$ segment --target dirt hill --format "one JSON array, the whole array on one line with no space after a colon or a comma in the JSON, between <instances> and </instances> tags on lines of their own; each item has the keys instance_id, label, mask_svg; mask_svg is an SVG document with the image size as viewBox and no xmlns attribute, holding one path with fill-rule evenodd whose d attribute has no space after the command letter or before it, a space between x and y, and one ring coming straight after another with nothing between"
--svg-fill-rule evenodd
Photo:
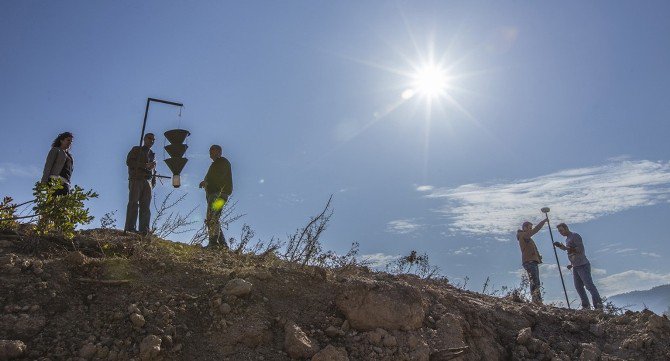
<instances>
[{"instance_id":1,"label":"dirt hill","mask_svg":"<svg viewBox=\"0 0 670 361\"><path fill-rule=\"evenodd\" d=\"M423 280L411 275L393 276L359 267L336 269L304 267L282 261L270 255L260 256L208 249L107 230L84 231L71 242L58 239L21 238L0 240L0 360L306 360L670 360L670 320L648 311L615 315L594 311L579 311L532 305L511 298L498 298L457 289L444 280Z\"/></svg>"}]
</instances>

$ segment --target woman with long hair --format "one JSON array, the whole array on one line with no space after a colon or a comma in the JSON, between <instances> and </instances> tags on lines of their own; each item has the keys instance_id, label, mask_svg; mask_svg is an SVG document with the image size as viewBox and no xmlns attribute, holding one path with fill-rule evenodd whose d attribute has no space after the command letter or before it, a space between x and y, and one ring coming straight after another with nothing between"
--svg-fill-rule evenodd
<instances>
[{"instance_id":1,"label":"woman with long hair","mask_svg":"<svg viewBox=\"0 0 670 361\"><path fill-rule=\"evenodd\" d=\"M70 182L73 170L73 158L70 152L70 150L73 140L73 134L70 132L63 132L56 137L52 144L52 147L47 156L41 181L43 183L47 183L53 179L61 181L63 188L57 191L54 195L64 195L69 193L70 187Z\"/></svg>"}]
</instances>

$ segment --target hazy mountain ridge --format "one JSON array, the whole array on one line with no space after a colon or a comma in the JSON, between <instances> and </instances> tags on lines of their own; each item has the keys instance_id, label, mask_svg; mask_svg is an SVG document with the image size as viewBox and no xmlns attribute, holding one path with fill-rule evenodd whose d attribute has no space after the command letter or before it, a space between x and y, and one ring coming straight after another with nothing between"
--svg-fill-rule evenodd
<instances>
[{"instance_id":1,"label":"hazy mountain ridge","mask_svg":"<svg viewBox=\"0 0 670 361\"><path fill-rule=\"evenodd\" d=\"M620 294L609 297L608 300L621 307L625 307L632 310L638 311L646 308L658 314L662 314L667 311L670 306L670 284L658 286L648 290L634 291Z\"/></svg>"}]
</instances>

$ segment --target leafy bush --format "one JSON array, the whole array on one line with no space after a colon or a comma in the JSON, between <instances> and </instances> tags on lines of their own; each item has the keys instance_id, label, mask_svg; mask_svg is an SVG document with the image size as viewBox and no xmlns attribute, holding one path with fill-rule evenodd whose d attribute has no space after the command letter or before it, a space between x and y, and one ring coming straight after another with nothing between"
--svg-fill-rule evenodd
<instances>
[{"instance_id":1,"label":"leafy bush","mask_svg":"<svg viewBox=\"0 0 670 361\"><path fill-rule=\"evenodd\" d=\"M0 232L4 232L13 231L17 229L18 225L17 221L12 218L15 218L15 213L14 213L16 205L12 203L13 199L9 196L5 196L0 204Z\"/></svg>"},{"instance_id":2,"label":"leafy bush","mask_svg":"<svg viewBox=\"0 0 670 361\"><path fill-rule=\"evenodd\" d=\"M39 216L35 230L38 235L55 235L62 236L67 239L74 239L74 232L77 225L90 223L94 217L90 215L88 208L84 208L84 202L92 198L98 197L98 194L91 190L85 191L77 185L66 195L55 195L57 191L63 189L63 184L59 181L53 181L45 184L37 182L33 190L35 201L34 211Z\"/></svg>"}]
</instances>

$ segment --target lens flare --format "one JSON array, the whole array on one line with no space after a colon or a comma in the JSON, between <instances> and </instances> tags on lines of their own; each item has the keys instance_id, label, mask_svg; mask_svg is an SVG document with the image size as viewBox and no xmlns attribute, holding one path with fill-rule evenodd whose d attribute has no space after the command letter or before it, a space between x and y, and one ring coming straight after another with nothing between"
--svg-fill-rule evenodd
<instances>
[{"instance_id":1,"label":"lens flare","mask_svg":"<svg viewBox=\"0 0 670 361\"><path fill-rule=\"evenodd\" d=\"M446 91L448 83L448 78L445 70L440 66L433 64L428 64L418 69L413 78L413 86L416 92L429 98L433 98L438 96Z\"/></svg>"},{"instance_id":2,"label":"lens flare","mask_svg":"<svg viewBox=\"0 0 670 361\"><path fill-rule=\"evenodd\" d=\"M217 198L217 199L213 201L211 207L213 211L220 211L223 207L225 204L225 200L221 198Z\"/></svg>"}]
</instances>

